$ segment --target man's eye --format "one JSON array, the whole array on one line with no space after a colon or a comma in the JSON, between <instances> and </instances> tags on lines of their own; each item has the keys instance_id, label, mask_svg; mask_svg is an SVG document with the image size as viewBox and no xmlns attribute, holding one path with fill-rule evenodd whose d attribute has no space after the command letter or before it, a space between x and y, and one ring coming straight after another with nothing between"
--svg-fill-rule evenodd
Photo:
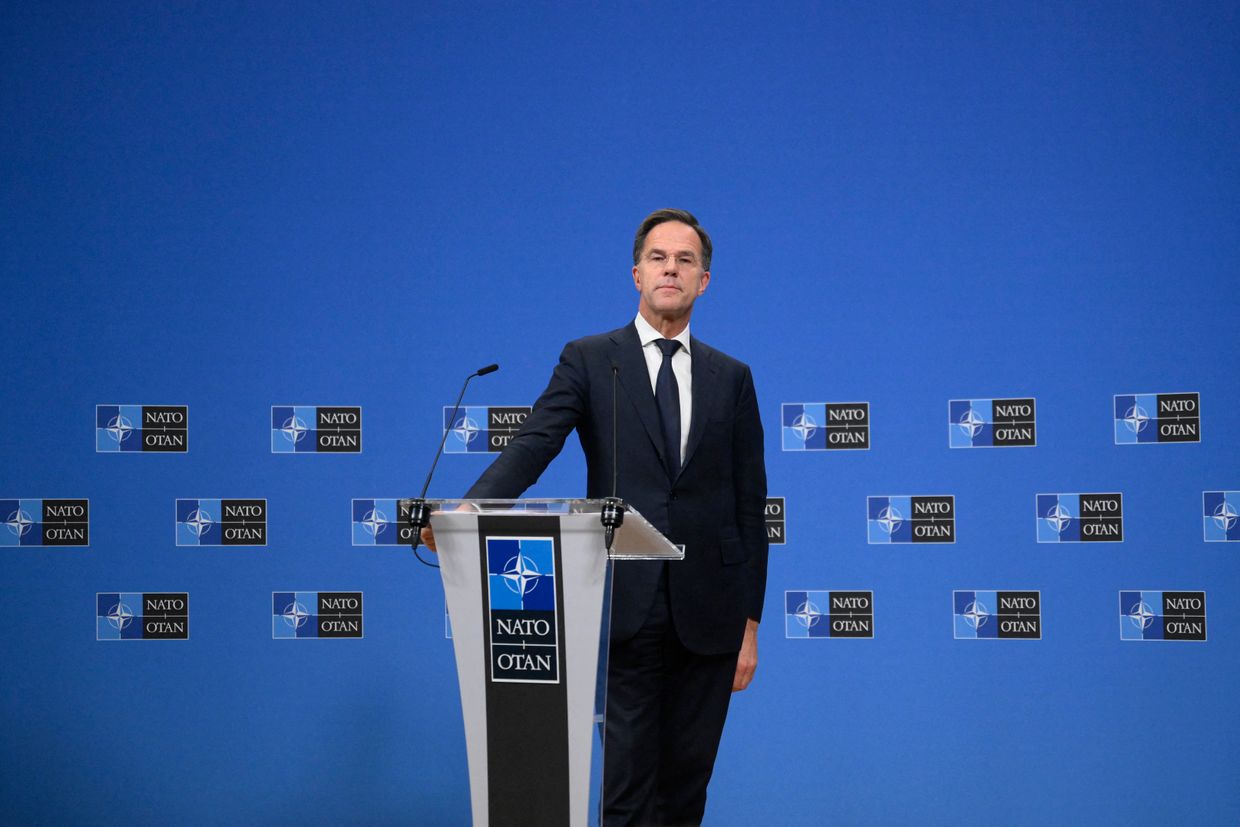
<instances>
[{"instance_id":1,"label":"man's eye","mask_svg":"<svg viewBox=\"0 0 1240 827\"><path fill-rule=\"evenodd\" d=\"M683 265L690 266L694 264L695 260L690 256L683 256L678 259L679 263Z\"/></svg>"},{"instance_id":2,"label":"man's eye","mask_svg":"<svg viewBox=\"0 0 1240 827\"><path fill-rule=\"evenodd\" d=\"M666 256L662 254L652 253L649 257L650 260L654 262L662 262L666 260Z\"/></svg>"}]
</instances>

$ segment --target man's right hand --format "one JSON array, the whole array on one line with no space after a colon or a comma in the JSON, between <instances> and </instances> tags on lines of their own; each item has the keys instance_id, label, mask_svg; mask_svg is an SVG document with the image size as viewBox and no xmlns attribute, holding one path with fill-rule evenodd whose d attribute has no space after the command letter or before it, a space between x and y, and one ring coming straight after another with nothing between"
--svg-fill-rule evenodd
<instances>
[{"instance_id":1,"label":"man's right hand","mask_svg":"<svg viewBox=\"0 0 1240 827\"><path fill-rule=\"evenodd\" d=\"M437 549L432 528L429 525L421 530L420 535L422 544L431 551L437 553Z\"/></svg>"}]
</instances>

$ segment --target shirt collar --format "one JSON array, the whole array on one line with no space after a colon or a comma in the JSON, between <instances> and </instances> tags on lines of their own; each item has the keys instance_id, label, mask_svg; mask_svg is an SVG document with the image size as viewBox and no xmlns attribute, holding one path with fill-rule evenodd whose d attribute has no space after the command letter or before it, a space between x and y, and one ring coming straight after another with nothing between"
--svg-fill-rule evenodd
<instances>
[{"instance_id":1,"label":"shirt collar","mask_svg":"<svg viewBox=\"0 0 1240 827\"><path fill-rule=\"evenodd\" d=\"M646 347L652 342L665 337L648 323L639 312L636 317L635 322L636 329L642 346ZM690 353L690 327L687 323L685 327L677 336L671 338L681 343L681 347L686 353Z\"/></svg>"}]
</instances>

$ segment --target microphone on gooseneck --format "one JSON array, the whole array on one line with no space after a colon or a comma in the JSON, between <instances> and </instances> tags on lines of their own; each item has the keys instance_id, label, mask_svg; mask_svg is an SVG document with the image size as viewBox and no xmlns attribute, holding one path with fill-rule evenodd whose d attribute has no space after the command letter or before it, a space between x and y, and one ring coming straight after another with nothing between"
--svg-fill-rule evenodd
<instances>
[{"instance_id":1,"label":"microphone on gooseneck","mask_svg":"<svg viewBox=\"0 0 1240 827\"><path fill-rule=\"evenodd\" d=\"M499 364L491 364L477 370L466 378L455 403L431 466L418 497L400 502L402 506L407 506L407 524L414 529L411 548L418 560L429 566L438 568L439 566L424 559L418 552L421 530L429 525L431 509L425 498L432 477L443 451L448 435L456 421L456 417L466 389L473 378L495 372L499 369Z\"/></svg>"},{"instance_id":2,"label":"microphone on gooseneck","mask_svg":"<svg viewBox=\"0 0 1240 827\"><path fill-rule=\"evenodd\" d=\"M619 365L612 361L612 463L613 475L611 496L604 498L600 518L605 530L605 548L610 552L612 548L616 529L622 525L624 516L625 504L617 495L618 483L617 412L617 381Z\"/></svg>"}]
</instances>

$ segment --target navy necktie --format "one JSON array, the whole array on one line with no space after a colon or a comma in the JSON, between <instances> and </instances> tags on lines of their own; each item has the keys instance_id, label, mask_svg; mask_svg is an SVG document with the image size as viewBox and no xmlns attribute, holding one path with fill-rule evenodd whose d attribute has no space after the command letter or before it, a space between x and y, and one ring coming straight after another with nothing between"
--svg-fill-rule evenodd
<instances>
[{"instance_id":1,"label":"navy necktie","mask_svg":"<svg viewBox=\"0 0 1240 827\"><path fill-rule=\"evenodd\" d=\"M664 356L656 378L655 396L663 433L665 452L669 466L669 473L674 478L679 471L681 463L680 448L680 406L678 385L672 366L672 358L682 343L673 339L659 339L655 341Z\"/></svg>"}]
</instances>

